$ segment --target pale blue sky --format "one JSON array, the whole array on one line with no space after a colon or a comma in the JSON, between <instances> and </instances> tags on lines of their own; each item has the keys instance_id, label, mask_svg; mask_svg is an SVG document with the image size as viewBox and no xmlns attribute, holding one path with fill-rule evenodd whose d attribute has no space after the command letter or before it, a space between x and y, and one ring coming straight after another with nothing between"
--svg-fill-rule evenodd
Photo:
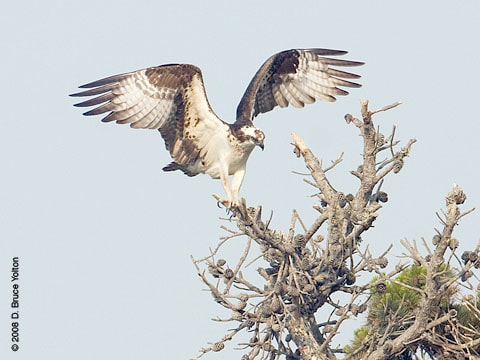
<instances>
[{"instance_id":1,"label":"pale blue sky","mask_svg":"<svg viewBox=\"0 0 480 360\"><path fill-rule=\"evenodd\" d=\"M204 176L188 178L179 173L165 173L160 170L170 159L157 132L137 131L83 117L68 96L78 85L110 75L170 62L189 62L202 68L210 102L219 116L233 122L237 103L255 71L268 56L280 50L296 47L320 47L349 50L348 58L367 62L361 69L363 87L332 105L319 102L300 111L291 109L273 111L258 118L256 124L266 132L266 150L252 153L242 192L250 205L263 204L265 215L274 210L274 226L286 230L293 207L308 221L314 217L312 190L292 170L304 172L303 162L292 155L290 132L295 130L325 163L345 152L345 161L331 174L334 187L348 193L358 184L348 172L360 163L360 139L354 127L343 122L344 113L359 113L359 99L370 99L372 109L400 100L403 106L377 117L377 123L387 132L397 124L397 137L404 144L413 136L417 141L403 171L384 183L390 198L373 230L364 238L377 253L401 239L429 239L438 223L434 213L444 205L444 197L455 180L468 193L467 207L480 206L478 155L480 151L478 111L480 8L479 1L379 1L361 2L303 1L90 1L75 2L46 0L4 3L0 16L2 83L0 90L3 108L0 137L0 359L187 359L208 342L218 340L230 325L214 323L210 318L225 314L203 290L188 256L202 257L219 242L223 213L210 194L222 192L221 184ZM10 337L11 257L20 257L20 351L12 355ZM457 233L463 249L477 245L479 212L464 219ZM205 359L239 359L234 341L220 354L208 354ZM232 256L243 247L241 241L230 249ZM349 339L352 329L348 329L342 339Z\"/></svg>"}]
</instances>

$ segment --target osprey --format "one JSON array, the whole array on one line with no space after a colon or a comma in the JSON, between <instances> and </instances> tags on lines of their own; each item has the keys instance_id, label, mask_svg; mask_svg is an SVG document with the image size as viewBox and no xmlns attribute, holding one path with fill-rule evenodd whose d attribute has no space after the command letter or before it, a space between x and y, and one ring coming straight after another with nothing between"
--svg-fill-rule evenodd
<instances>
[{"instance_id":1,"label":"osprey","mask_svg":"<svg viewBox=\"0 0 480 360\"><path fill-rule=\"evenodd\" d=\"M167 64L109 77L80 86L87 90L70 95L76 97L95 96L87 100L74 105L80 107L98 106L83 114L88 116L108 113L101 121L106 122L115 121L120 124L129 124L133 128L155 129L159 131L173 160L170 164L164 167L164 171L180 170L188 176L194 176L203 173L221 181L227 197L223 202L228 208L239 205L239 190L245 175L247 160L255 146L264 147L264 132L253 125L253 120L258 114L268 112L278 105L283 108L291 104L298 109L319 99L331 102L336 100L335 96L348 94L342 87L358 88L362 85L345 79L358 79L359 75L332 68L330 66L358 66L364 63L325 57L343 55L346 51L323 49L291 49L273 55L261 66L249 84L237 108L236 121L231 124L225 122L216 115L208 102L200 69L194 65L184 64ZM229 175L233 176L229 187Z\"/></svg>"}]
</instances>

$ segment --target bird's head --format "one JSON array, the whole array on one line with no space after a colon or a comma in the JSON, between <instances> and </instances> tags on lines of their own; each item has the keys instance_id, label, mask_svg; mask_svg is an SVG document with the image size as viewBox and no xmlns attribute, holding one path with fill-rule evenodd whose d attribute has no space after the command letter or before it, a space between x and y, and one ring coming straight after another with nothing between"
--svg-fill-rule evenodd
<instances>
[{"instance_id":1,"label":"bird's head","mask_svg":"<svg viewBox=\"0 0 480 360\"><path fill-rule=\"evenodd\" d=\"M264 149L264 142L265 136L264 132L260 129L253 126L245 126L241 128L241 130L242 134L245 139L246 140L251 141L255 146L259 146L263 151Z\"/></svg>"}]
</instances>

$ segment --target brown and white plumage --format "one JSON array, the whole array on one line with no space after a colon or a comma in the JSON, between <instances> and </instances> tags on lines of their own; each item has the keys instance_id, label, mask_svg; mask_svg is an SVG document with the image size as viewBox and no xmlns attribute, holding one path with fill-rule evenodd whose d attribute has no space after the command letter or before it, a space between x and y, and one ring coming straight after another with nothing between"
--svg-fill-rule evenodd
<instances>
[{"instance_id":1,"label":"brown and white plumage","mask_svg":"<svg viewBox=\"0 0 480 360\"><path fill-rule=\"evenodd\" d=\"M108 113L101 121L107 122L114 121L120 124L129 124L133 128L158 129L174 162L162 169L166 171L180 170L189 176L204 173L221 180L227 195L227 206L238 204L238 193L245 174L246 162L255 145L263 149L264 133L253 125L253 120L258 114L268 112L276 106L285 107L290 104L299 108L318 99L335 102L335 96L349 94L340 87L361 87L356 83L349 80L360 77L351 73L331 68L331 66L358 66L364 63L325 57L347 54L343 51L322 49L291 49L272 55L259 69L247 88L238 106L236 123L229 124L221 120L212 110L207 98L200 69L194 65L182 64L162 65L110 77L80 86L87 90L71 95L76 97L89 96L93 98L74 105L80 107L97 106L83 114L88 116ZM233 175L231 187L227 184L229 175Z\"/></svg>"}]
</instances>

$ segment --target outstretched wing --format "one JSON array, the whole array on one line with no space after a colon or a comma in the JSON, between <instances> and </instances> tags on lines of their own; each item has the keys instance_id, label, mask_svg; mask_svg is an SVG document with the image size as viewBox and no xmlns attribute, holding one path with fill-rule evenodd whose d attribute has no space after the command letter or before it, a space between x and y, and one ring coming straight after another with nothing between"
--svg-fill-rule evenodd
<instances>
[{"instance_id":1,"label":"outstretched wing","mask_svg":"<svg viewBox=\"0 0 480 360\"><path fill-rule=\"evenodd\" d=\"M339 87L360 87L360 84L344 79L355 79L360 77L359 75L331 68L331 66L358 66L364 64L360 62L323 57L347 54L346 51L323 49L293 49L278 53L270 57L260 68L252 79L243 96L237 109L237 125L245 124L252 121L255 116L272 110L275 106L286 107L291 104L295 107L299 108L312 103L317 99L328 101L335 101L337 95L345 95L349 93Z\"/></svg>"},{"instance_id":2,"label":"outstretched wing","mask_svg":"<svg viewBox=\"0 0 480 360\"><path fill-rule=\"evenodd\" d=\"M205 155L203 150L207 145L213 135L218 131L224 131L228 126L215 115L208 102L205 91L201 72L198 67L186 64L169 64L109 77L79 87L89 89L72 95L76 97L91 96L95 97L74 105L78 107L98 106L84 113L88 116L109 113L101 120L105 122L115 121L120 124L129 124L133 128L158 129L164 139L166 147L174 160L174 168L168 168L164 170L172 170L179 169L190 175L197 175L192 166L201 161L200 157Z\"/></svg>"}]
</instances>

